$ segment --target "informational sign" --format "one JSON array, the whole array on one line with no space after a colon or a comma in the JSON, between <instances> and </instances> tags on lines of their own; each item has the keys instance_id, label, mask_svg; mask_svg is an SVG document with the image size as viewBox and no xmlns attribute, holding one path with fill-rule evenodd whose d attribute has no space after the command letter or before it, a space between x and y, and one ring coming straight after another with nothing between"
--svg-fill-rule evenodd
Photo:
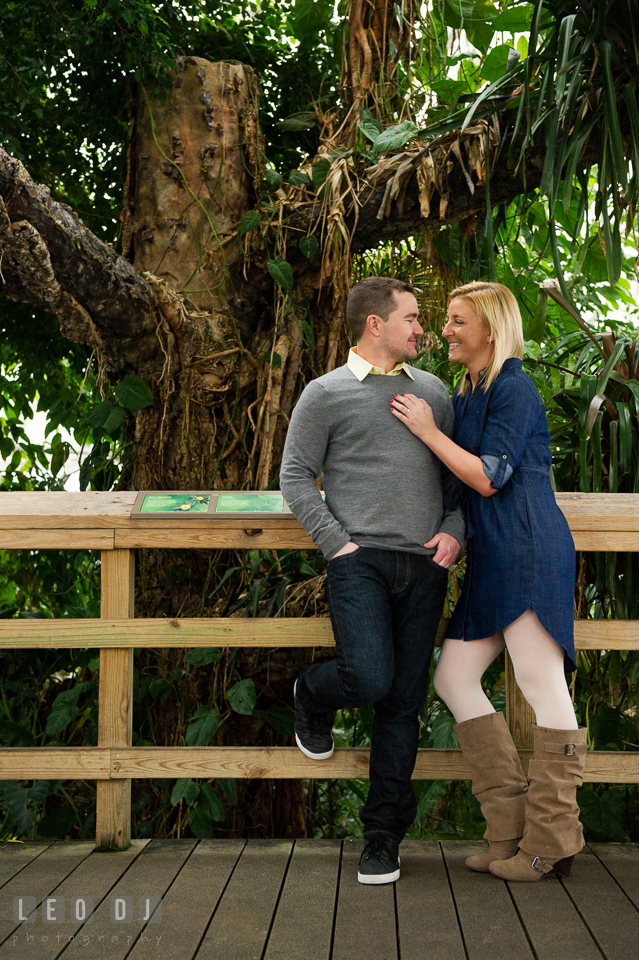
<instances>
[{"instance_id":1,"label":"informational sign","mask_svg":"<svg viewBox=\"0 0 639 960\"><path fill-rule=\"evenodd\" d=\"M221 520L235 516L247 519L266 514L277 514L291 517L291 513L281 493L277 491L233 491L225 492L197 491L189 492L151 491L141 491L137 496L131 515L131 519L153 519L174 520L178 518L206 520Z\"/></svg>"},{"instance_id":2,"label":"informational sign","mask_svg":"<svg viewBox=\"0 0 639 960\"><path fill-rule=\"evenodd\" d=\"M217 496L216 513L229 512L259 512L282 513L284 506L283 494L267 492L265 493L222 493Z\"/></svg>"},{"instance_id":3,"label":"informational sign","mask_svg":"<svg viewBox=\"0 0 639 960\"><path fill-rule=\"evenodd\" d=\"M145 494L140 510L141 513L207 513L211 497L209 494L196 494L170 493L168 494Z\"/></svg>"}]
</instances>

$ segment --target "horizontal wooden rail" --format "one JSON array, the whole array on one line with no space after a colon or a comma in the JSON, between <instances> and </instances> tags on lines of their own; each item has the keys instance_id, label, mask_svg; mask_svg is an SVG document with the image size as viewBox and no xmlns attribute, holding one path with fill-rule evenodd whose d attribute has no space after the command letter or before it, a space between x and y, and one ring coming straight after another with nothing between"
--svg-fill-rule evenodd
<instances>
[{"instance_id":1,"label":"horizontal wooden rail","mask_svg":"<svg viewBox=\"0 0 639 960\"><path fill-rule=\"evenodd\" d=\"M296 747L253 748L249 747L129 747L34 748L0 748L0 767L5 778L44 779L82 779L115 780L157 778L214 778L355 779L368 777L369 750L364 748L337 748L330 760L317 762L306 759ZM589 782L639 783L639 752L589 751L586 756L585 780ZM460 749L419 749L413 779L469 779L470 773ZM525 770L532 755L532 750L519 750Z\"/></svg>"},{"instance_id":2,"label":"horizontal wooden rail","mask_svg":"<svg viewBox=\"0 0 639 960\"><path fill-rule=\"evenodd\" d=\"M221 515L210 518L191 518L179 522L171 518L130 519L137 492L16 492L0 493L0 549L97 549L101 550L147 548L239 549L246 548L275 549L315 549L314 545L294 516L266 514L258 520ZM595 494L557 493L556 499L568 522L578 551L639 551L639 494Z\"/></svg>"},{"instance_id":3,"label":"horizontal wooden rail","mask_svg":"<svg viewBox=\"0 0 639 960\"><path fill-rule=\"evenodd\" d=\"M235 647L298 647L335 646L329 617L303 618L192 618L176 619L142 618L127 620L91 619L20 619L0 620L0 648L146 648ZM603 620L577 620L574 625L576 650L639 650L639 621ZM448 620L441 619L436 642L440 646L446 633Z\"/></svg>"}]
</instances>

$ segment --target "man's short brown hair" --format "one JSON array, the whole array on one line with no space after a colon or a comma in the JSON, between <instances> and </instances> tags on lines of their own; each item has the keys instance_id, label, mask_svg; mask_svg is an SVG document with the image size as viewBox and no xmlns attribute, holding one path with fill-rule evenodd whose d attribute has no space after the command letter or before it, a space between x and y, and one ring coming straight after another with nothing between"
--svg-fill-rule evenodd
<instances>
[{"instance_id":1,"label":"man's short brown hair","mask_svg":"<svg viewBox=\"0 0 639 960\"><path fill-rule=\"evenodd\" d=\"M389 277L383 277L371 276L357 283L350 291L347 302L347 321L356 340L361 338L365 330L367 317L374 314L386 320L396 307L395 292L415 294L412 284Z\"/></svg>"}]
</instances>

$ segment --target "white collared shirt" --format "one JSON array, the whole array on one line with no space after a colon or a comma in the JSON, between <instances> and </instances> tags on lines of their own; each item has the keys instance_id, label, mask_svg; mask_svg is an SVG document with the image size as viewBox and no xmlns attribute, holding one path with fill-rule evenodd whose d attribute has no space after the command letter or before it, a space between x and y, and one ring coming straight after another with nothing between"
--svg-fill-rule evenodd
<instances>
[{"instance_id":1,"label":"white collared shirt","mask_svg":"<svg viewBox=\"0 0 639 960\"><path fill-rule=\"evenodd\" d=\"M380 367L375 366L364 359L357 354L357 348L353 347L349 350L347 362L348 367L360 383L369 375L377 375L396 376L403 372L407 374L411 380L415 379L409 365L405 362L398 363L392 370L387 373Z\"/></svg>"}]
</instances>

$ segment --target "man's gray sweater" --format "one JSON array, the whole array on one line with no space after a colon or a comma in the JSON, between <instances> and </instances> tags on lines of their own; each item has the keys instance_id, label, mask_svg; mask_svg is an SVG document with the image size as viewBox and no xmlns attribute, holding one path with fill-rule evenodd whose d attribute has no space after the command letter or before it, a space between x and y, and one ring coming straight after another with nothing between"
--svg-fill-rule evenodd
<instances>
[{"instance_id":1,"label":"man's gray sweater","mask_svg":"<svg viewBox=\"0 0 639 960\"><path fill-rule=\"evenodd\" d=\"M281 490L293 513L328 560L350 540L361 546L433 555L434 549L423 546L439 532L449 533L464 547L465 524L461 510L449 511L443 506L443 490L454 479L438 458L391 413L390 402L394 394L411 393L430 403L437 427L448 436L452 435L454 415L448 392L442 382L432 374L412 368L414 382L404 372L396 376L368 375L361 383L346 365L311 382L304 390L292 414L286 440L280 476ZM325 502L317 489L314 479L322 473Z\"/></svg>"}]
</instances>

